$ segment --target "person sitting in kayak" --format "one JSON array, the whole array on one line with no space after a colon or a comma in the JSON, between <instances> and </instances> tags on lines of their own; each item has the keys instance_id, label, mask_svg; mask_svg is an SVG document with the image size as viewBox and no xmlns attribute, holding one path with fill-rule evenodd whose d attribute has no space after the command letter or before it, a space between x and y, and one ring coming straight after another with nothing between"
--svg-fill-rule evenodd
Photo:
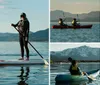
<instances>
[{"instance_id":1,"label":"person sitting in kayak","mask_svg":"<svg viewBox=\"0 0 100 85\"><path fill-rule=\"evenodd\" d=\"M72 21L72 25L75 26L79 25L78 24L76 19L75 17Z\"/></svg>"},{"instance_id":2,"label":"person sitting in kayak","mask_svg":"<svg viewBox=\"0 0 100 85\"><path fill-rule=\"evenodd\" d=\"M59 18L59 22L58 20L59 25L63 26L64 25L63 20L62 18Z\"/></svg>"},{"instance_id":3,"label":"person sitting in kayak","mask_svg":"<svg viewBox=\"0 0 100 85\"><path fill-rule=\"evenodd\" d=\"M69 69L69 70L72 76L73 75L83 75L83 74L77 64L77 61L76 60L72 60L71 63L72 64Z\"/></svg>"}]
</instances>

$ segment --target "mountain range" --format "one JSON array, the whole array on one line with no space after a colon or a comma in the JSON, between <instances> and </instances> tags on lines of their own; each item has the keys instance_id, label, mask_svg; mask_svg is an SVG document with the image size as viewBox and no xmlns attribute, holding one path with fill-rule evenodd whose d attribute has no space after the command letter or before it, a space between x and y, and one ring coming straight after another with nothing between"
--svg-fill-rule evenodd
<instances>
[{"instance_id":1,"label":"mountain range","mask_svg":"<svg viewBox=\"0 0 100 85\"><path fill-rule=\"evenodd\" d=\"M62 19L66 18L66 20L64 21L70 22L74 19L72 18L76 18L79 20L77 21L86 22L100 22L100 11L92 11L88 13L77 14L73 14L68 12L65 12L61 10L53 10L55 11L51 11L50 14L51 22L57 22L59 18L64 18Z\"/></svg>"},{"instance_id":2,"label":"mountain range","mask_svg":"<svg viewBox=\"0 0 100 85\"><path fill-rule=\"evenodd\" d=\"M29 39L31 41L48 41L49 36L48 32L49 34L49 29L45 29L47 30L42 30L35 32L30 32ZM0 33L0 41L18 41L19 39L19 34L17 33Z\"/></svg>"},{"instance_id":3,"label":"mountain range","mask_svg":"<svg viewBox=\"0 0 100 85\"><path fill-rule=\"evenodd\" d=\"M56 62L59 61L59 62L68 61L68 57L70 57L77 60L82 61L98 61L99 60L100 62L100 48L94 48L86 46L83 46L75 48L66 49L62 51L51 51L50 57L51 55L51 60Z\"/></svg>"}]
</instances>

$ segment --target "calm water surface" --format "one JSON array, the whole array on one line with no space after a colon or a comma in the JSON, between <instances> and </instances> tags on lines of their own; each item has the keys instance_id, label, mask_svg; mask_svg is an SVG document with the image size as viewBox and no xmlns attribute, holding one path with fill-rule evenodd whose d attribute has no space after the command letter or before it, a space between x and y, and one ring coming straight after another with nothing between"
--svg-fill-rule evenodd
<instances>
[{"instance_id":1,"label":"calm water surface","mask_svg":"<svg viewBox=\"0 0 100 85\"><path fill-rule=\"evenodd\" d=\"M51 22L51 25L50 29L51 27L50 31L51 35L50 33L50 38L51 42L100 42L100 22L98 23L88 22L84 23L86 22L81 22L81 25L93 24L92 28L90 29L52 29L52 25L56 25L58 23L56 22ZM66 23L69 25L71 25L71 22Z\"/></svg>"},{"instance_id":2,"label":"calm water surface","mask_svg":"<svg viewBox=\"0 0 100 85\"><path fill-rule=\"evenodd\" d=\"M70 64L52 64L51 67L51 71L50 69L51 73L50 71L51 78L50 82L51 80L51 85L55 85L55 77L59 74L69 74L69 69L68 71ZM82 71L87 71L85 72L93 70L100 69L100 63L80 63L79 66L80 67ZM90 83L91 82L87 83L89 82L73 82L75 83L70 82L69 84L64 84L65 85L100 85L100 74L97 78L97 80ZM61 85L61 84L60 83L60 85ZM62 85L63 85L63 84L62 84Z\"/></svg>"},{"instance_id":3,"label":"calm water surface","mask_svg":"<svg viewBox=\"0 0 100 85\"><path fill-rule=\"evenodd\" d=\"M0 85L48 85L48 66L40 65L28 65L24 66L0 66ZM16 59L20 58L20 50L19 43L17 42L0 42L0 60L7 60ZM34 46L40 53L44 58L48 60L48 43L46 42L32 42L32 43ZM29 46L30 52L30 59L41 59L39 55Z\"/></svg>"}]
</instances>

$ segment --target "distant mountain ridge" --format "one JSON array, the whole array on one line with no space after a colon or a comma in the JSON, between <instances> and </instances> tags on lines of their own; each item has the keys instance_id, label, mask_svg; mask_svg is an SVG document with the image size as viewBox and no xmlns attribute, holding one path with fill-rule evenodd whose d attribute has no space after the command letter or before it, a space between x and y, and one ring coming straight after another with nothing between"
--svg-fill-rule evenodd
<instances>
[{"instance_id":1,"label":"distant mountain ridge","mask_svg":"<svg viewBox=\"0 0 100 85\"><path fill-rule=\"evenodd\" d=\"M51 60L54 61L67 61L68 57L72 57L74 59L79 60L83 60L92 61L90 60L95 61L100 60L100 48L94 48L86 46L82 46L80 47L68 49L66 49L62 51L51 51L51 55L49 56L51 56Z\"/></svg>"},{"instance_id":2,"label":"distant mountain ridge","mask_svg":"<svg viewBox=\"0 0 100 85\"><path fill-rule=\"evenodd\" d=\"M48 41L49 36L48 32L49 34L49 29L45 29L47 30L42 30L35 32L30 32L30 36L29 34L30 38L29 36L30 41ZM18 41L19 40L19 36L18 33L0 33L0 41Z\"/></svg>"},{"instance_id":3,"label":"distant mountain ridge","mask_svg":"<svg viewBox=\"0 0 100 85\"><path fill-rule=\"evenodd\" d=\"M55 10L50 12L50 16L52 23L54 20L54 22L58 21L59 18L64 18L64 16L66 17L66 21L69 22L71 22L73 18L77 18L79 21L84 22L100 22L100 11L94 11L87 13L78 14L78 17L77 14L73 14L68 12L65 12L61 10ZM64 14L65 15L63 15L63 14Z\"/></svg>"}]
</instances>

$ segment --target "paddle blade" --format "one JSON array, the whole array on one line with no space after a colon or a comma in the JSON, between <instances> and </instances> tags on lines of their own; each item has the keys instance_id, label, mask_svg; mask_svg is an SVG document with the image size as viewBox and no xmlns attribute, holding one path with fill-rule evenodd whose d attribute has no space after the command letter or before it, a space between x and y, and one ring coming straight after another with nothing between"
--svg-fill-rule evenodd
<instances>
[{"instance_id":1,"label":"paddle blade","mask_svg":"<svg viewBox=\"0 0 100 85\"><path fill-rule=\"evenodd\" d=\"M89 80L89 81L93 81L97 79L91 76L87 76Z\"/></svg>"},{"instance_id":2,"label":"paddle blade","mask_svg":"<svg viewBox=\"0 0 100 85\"><path fill-rule=\"evenodd\" d=\"M43 60L45 64L45 65L49 65L49 64L44 58Z\"/></svg>"},{"instance_id":3,"label":"paddle blade","mask_svg":"<svg viewBox=\"0 0 100 85\"><path fill-rule=\"evenodd\" d=\"M89 81L93 81L96 80L94 77L90 76L86 73L85 74L89 80Z\"/></svg>"}]
</instances>

